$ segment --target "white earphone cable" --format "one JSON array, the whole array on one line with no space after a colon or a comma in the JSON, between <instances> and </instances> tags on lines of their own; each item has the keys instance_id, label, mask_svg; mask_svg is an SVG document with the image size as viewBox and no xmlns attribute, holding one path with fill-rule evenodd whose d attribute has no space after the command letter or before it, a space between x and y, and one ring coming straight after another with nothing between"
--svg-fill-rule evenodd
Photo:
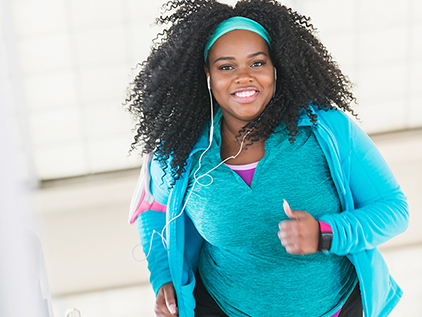
<instances>
[{"instance_id":1,"label":"white earphone cable","mask_svg":"<svg viewBox=\"0 0 422 317\"><path fill-rule=\"evenodd\" d=\"M242 139L239 150L236 154L227 158L222 161L217 165L202 175L198 177L197 176L198 171L202 168L202 159L204 155L211 147L213 138L214 130L214 117L213 102L213 98L210 86L210 78L208 75L207 82L210 99L211 115L211 120L209 142L208 146L201 155L198 162L198 167L193 175L194 179L194 182L191 189L189 194L186 199L180 212L174 217L167 222L160 233L154 230L151 237L149 250L145 258L139 261L135 258L134 253L133 255L136 261L141 262L145 261L149 256L151 252L154 234L161 236L163 246L167 251L168 247L167 241L164 236L164 233L168 225L182 215L184 211L194 189L197 183L202 186L210 186L213 182L213 178L208 174L216 169L229 160L235 158L239 156L243 148L246 138L254 129L253 128L246 132ZM205 184L201 183L199 180L207 175L211 180L209 183ZM136 247L136 245L132 251L133 253Z\"/></svg>"}]
</instances>

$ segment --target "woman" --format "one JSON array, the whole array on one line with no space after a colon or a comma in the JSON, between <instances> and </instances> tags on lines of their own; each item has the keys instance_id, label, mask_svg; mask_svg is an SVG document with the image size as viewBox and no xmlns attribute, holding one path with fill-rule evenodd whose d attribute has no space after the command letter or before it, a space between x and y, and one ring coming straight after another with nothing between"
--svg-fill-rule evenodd
<instances>
[{"instance_id":1,"label":"woman","mask_svg":"<svg viewBox=\"0 0 422 317\"><path fill-rule=\"evenodd\" d=\"M155 313L160 316L363 316L387 316L401 297L402 291L391 277L377 246L405 230L409 221L406 199L390 170L368 137L342 111L353 112L350 106L354 99L349 82L314 35L308 19L274 1L239 1L234 8L212 1L171 1L166 7L176 11L158 21L172 23L134 81L128 101L130 111L138 117L134 146L141 144L148 155L131 206L130 222L135 222L148 260L152 285L156 294Z\"/></svg>"}]
</instances>

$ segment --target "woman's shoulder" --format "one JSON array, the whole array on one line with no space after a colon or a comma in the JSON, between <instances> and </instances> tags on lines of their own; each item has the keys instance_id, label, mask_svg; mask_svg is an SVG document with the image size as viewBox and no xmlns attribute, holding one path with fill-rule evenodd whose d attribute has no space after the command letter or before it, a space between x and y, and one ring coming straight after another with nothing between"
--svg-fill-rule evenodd
<instances>
[{"instance_id":1,"label":"woman's shoulder","mask_svg":"<svg viewBox=\"0 0 422 317\"><path fill-rule=\"evenodd\" d=\"M352 148L356 149L356 145L362 146L360 145L371 143L371 141L367 134L360 128L358 124L352 116L339 109L333 109L327 110L322 109L314 111L317 116L317 127L316 129L320 135L324 135L330 142L336 145L339 152L346 156L350 155L350 152Z\"/></svg>"},{"instance_id":2,"label":"woman's shoulder","mask_svg":"<svg viewBox=\"0 0 422 317\"><path fill-rule=\"evenodd\" d=\"M152 156L149 160L146 167L149 172L150 182L150 189L155 199L161 203L165 202L167 200L171 187L172 182L171 165L171 157L164 161L161 160L157 152L149 154Z\"/></svg>"},{"instance_id":3,"label":"woman's shoulder","mask_svg":"<svg viewBox=\"0 0 422 317\"><path fill-rule=\"evenodd\" d=\"M353 119L346 113L343 110L335 108L329 109L322 109L314 108L317 115L319 119L323 121L325 123L334 126L349 126L353 121Z\"/></svg>"},{"instance_id":4,"label":"woman's shoulder","mask_svg":"<svg viewBox=\"0 0 422 317\"><path fill-rule=\"evenodd\" d=\"M338 138L344 137L349 138L353 134L355 129L360 129L359 127L352 117L352 116L346 113L340 109L331 109L327 110L321 109L316 109L315 113L317 116L317 125L322 125L326 128Z\"/></svg>"}]
</instances>

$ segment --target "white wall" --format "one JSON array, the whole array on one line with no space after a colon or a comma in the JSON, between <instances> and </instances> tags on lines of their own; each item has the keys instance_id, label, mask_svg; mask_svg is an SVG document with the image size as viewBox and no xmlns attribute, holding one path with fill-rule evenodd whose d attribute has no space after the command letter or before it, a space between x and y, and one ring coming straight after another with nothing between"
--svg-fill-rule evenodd
<instances>
[{"instance_id":1,"label":"white wall","mask_svg":"<svg viewBox=\"0 0 422 317\"><path fill-rule=\"evenodd\" d=\"M22 76L23 93L27 104L27 121L36 175L39 179L51 179L133 167L139 164L138 154L126 157L132 138L133 123L121 105L125 97L125 90L133 76L132 68L147 56L152 39L159 29L150 28L164 1L126 0L10 0L18 60ZM418 99L422 85L422 23L419 18L422 11L422 1L410 0L292 0L284 3L311 17L314 24L320 31L319 36L345 72L357 86L356 93L360 103L357 109L362 119L363 127L369 132L378 132L422 126L422 111Z\"/></svg>"},{"instance_id":2,"label":"white wall","mask_svg":"<svg viewBox=\"0 0 422 317\"><path fill-rule=\"evenodd\" d=\"M127 156L132 137L133 124L128 113L123 110L122 104L126 95L126 89L133 76L132 68L147 56L151 40L157 31L150 31L150 25L158 12L158 2L127 0L123 1L111 0L107 1L93 0L12 0L11 4L17 51L22 77L23 92L26 96L30 138L33 149L33 155L36 173L39 179L48 179L79 175L133 167L140 163L137 155Z\"/></svg>"},{"instance_id":3,"label":"white wall","mask_svg":"<svg viewBox=\"0 0 422 317\"><path fill-rule=\"evenodd\" d=\"M304 0L297 2L301 12L312 17L314 24L320 31L320 38L345 72L357 86L356 92L359 102L357 110L362 120L363 128L370 133L418 127L422 126L422 109L419 105L419 97L422 90L422 22L420 18L422 11L422 1L414 0L395 1L391 0Z\"/></svg>"},{"instance_id":4,"label":"white wall","mask_svg":"<svg viewBox=\"0 0 422 317\"><path fill-rule=\"evenodd\" d=\"M24 107L23 100L17 93L14 97L14 90L18 85L13 86L20 77L12 70L11 66L16 66L10 58L13 52L13 38L8 37L9 33L5 22L9 18L7 14L10 10L7 2L0 2L0 55L0 147L1 151L0 160L0 296L0 316L23 316L46 317L52 311L44 261L39 240L33 232L34 227L34 218L28 202L31 174L29 169L25 169L25 165L29 168L32 162L25 164L25 159L28 155L28 144L21 132L25 131L23 111Z\"/></svg>"}]
</instances>

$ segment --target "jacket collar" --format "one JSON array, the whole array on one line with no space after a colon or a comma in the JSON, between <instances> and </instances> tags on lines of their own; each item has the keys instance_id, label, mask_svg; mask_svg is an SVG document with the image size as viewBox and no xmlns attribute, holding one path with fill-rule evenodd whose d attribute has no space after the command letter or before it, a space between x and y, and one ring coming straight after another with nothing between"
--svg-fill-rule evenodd
<instances>
[{"instance_id":1,"label":"jacket collar","mask_svg":"<svg viewBox=\"0 0 422 317\"><path fill-rule=\"evenodd\" d=\"M208 147L209 143L209 134L211 122L211 120L203 131L198 141L195 145L191 153L191 155L197 152L197 151L204 150ZM222 113L220 108L218 108L214 116L213 125L214 125L213 142L215 142L218 147L221 143L220 125L221 123ZM302 109L299 116L298 121L298 126L313 126L312 122L308 116L305 109ZM285 128L281 123L275 130L275 133ZM316 114L314 107L311 103L308 108L311 109L312 114ZM317 124L318 122L318 116L317 118Z\"/></svg>"}]
</instances>

